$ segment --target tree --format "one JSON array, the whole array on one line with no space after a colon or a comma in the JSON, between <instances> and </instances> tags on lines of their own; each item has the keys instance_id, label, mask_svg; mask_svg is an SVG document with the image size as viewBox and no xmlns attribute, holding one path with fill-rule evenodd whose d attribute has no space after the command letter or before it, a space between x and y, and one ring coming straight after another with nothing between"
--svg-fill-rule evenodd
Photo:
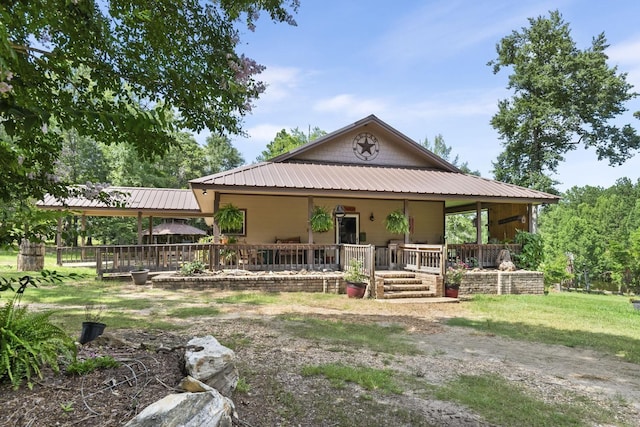
<instances>
[{"instance_id":1,"label":"tree","mask_svg":"<svg viewBox=\"0 0 640 427\"><path fill-rule=\"evenodd\" d=\"M284 129L277 133L273 141L268 144L266 149L255 160L259 162L266 161L279 155L287 152L297 147L327 134L326 132L315 126L307 135L296 127L295 129L290 129L290 134Z\"/></svg>"},{"instance_id":2,"label":"tree","mask_svg":"<svg viewBox=\"0 0 640 427\"><path fill-rule=\"evenodd\" d=\"M88 0L83 1L51 0L18 1L10 0L0 4L0 120L8 138L0 140L0 156L5 173L0 191L0 201L33 197L39 200L46 192L64 196L67 182L57 181L53 173L62 148L62 131L76 129L80 137L89 137L106 144L131 143L138 155L147 159L163 154L176 142L173 134L176 129L201 130L205 128L218 132L240 133L242 117L251 109L251 103L265 88L255 77L264 68L238 52L239 32L236 24L242 18L251 30L261 11L266 11L273 20L295 24L288 9L297 10L298 0L177 1L171 0L146 1Z\"/></svg>"},{"instance_id":3,"label":"tree","mask_svg":"<svg viewBox=\"0 0 640 427\"><path fill-rule=\"evenodd\" d=\"M446 144L442 135L437 134L434 139L433 146L426 136L424 140L419 142L428 150L432 151L432 152L453 165L465 173L479 176L481 175L478 170L472 171L469 167L467 162L460 163L459 155L457 155L452 159L451 156L452 147Z\"/></svg>"},{"instance_id":4,"label":"tree","mask_svg":"<svg viewBox=\"0 0 640 427\"><path fill-rule=\"evenodd\" d=\"M210 135L206 140L206 144L204 148L205 158L205 175L209 175L228 170L241 166L245 161L238 149L234 147L228 137L221 135Z\"/></svg>"},{"instance_id":5,"label":"tree","mask_svg":"<svg viewBox=\"0 0 640 427\"><path fill-rule=\"evenodd\" d=\"M617 67L608 67L605 51L608 46L603 32L594 38L590 47L584 50L578 49L570 34L569 26L558 11L552 11L549 16L529 20L530 26L501 39L497 45L497 58L489 62L494 74L507 67L513 67L507 87L515 92L512 98L499 101L499 109L490 122L499 133L505 148L494 164L495 179L554 193L555 182L551 177L566 153L581 146L595 149L598 159L608 159L610 165L622 165L640 146L640 138L630 124L619 127L611 122L626 110L624 103L638 95L626 80L626 73L618 73Z\"/></svg>"}]
</instances>

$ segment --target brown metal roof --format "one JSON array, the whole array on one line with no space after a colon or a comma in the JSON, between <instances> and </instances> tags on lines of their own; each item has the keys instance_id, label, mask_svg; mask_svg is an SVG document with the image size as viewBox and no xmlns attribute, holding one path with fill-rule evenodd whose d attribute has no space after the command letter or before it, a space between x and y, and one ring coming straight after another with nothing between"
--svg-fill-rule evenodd
<instances>
[{"instance_id":1,"label":"brown metal roof","mask_svg":"<svg viewBox=\"0 0 640 427\"><path fill-rule=\"evenodd\" d=\"M549 203L554 203L560 200L558 196L476 176L447 171L381 166L366 166L342 164L320 164L288 162L278 163L264 162L200 178L190 181L192 188L206 188L218 191L232 192L281 193L311 193L316 194L326 192L336 195L347 194L353 197L394 197L439 200L466 198L472 198L480 200L507 199L514 201Z\"/></svg>"},{"instance_id":2,"label":"brown metal roof","mask_svg":"<svg viewBox=\"0 0 640 427\"><path fill-rule=\"evenodd\" d=\"M38 207L45 209L68 209L74 211L80 211L88 215L111 216L136 216L140 211L144 216L171 217L181 218L186 217L201 217L202 213L191 190L185 189L150 188L122 187L111 186L104 190L111 193L119 192L123 194L118 200L122 202L122 206L109 206L100 201L81 197L75 197L62 201L50 195L45 196L44 200L37 203Z\"/></svg>"}]
</instances>

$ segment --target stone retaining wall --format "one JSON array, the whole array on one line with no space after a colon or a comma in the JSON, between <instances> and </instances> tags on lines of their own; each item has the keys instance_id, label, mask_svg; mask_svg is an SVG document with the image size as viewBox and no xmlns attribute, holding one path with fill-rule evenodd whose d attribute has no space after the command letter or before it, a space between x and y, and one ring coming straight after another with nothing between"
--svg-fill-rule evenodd
<instances>
[{"instance_id":1,"label":"stone retaining wall","mask_svg":"<svg viewBox=\"0 0 640 427\"><path fill-rule=\"evenodd\" d=\"M500 295L507 294L544 294L544 289L543 272L527 271L526 270L509 272L505 271L475 271L465 274L462 280L459 292L459 295L488 294Z\"/></svg>"},{"instance_id":2,"label":"stone retaining wall","mask_svg":"<svg viewBox=\"0 0 640 427\"><path fill-rule=\"evenodd\" d=\"M233 290L245 290L275 292L311 292L338 293L345 293L346 285L341 274L321 275L288 275L268 274L266 275L244 276L195 276L185 277L174 275L161 275L155 276L151 280L154 287L168 289L208 289Z\"/></svg>"}]
</instances>

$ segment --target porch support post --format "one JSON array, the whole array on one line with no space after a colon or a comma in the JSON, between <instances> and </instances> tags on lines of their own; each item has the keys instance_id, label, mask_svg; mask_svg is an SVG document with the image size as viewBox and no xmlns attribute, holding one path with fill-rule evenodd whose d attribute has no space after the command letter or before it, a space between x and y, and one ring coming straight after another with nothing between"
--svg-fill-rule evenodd
<instances>
[{"instance_id":1,"label":"porch support post","mask_svg":"<svg viewBox=\"0 0 640 427\"><path fill-rule=\"evenodd\" d=\"M308 196L308 213L307 217L308 235L308 241L309 245L314 244L313 237L313 231L311 227L310 220L313 211L314 201L313 196ZM307 257L306 255L307 263L307 268L313 268L315 262L314 255L314 251L310 246L307 251Z\"/></svg>"},{"instance_id":2,"label":"porch support post","mask_svg":"<svg viewBox=\"0 0 640 427\"><path fill-rule=\"evenodd\" d=\"M409 213L409 209L408 204L409 204L407 199L404 199L403 202L403 206L404 214L408 219ZM404 236L404 243L409 243L409 238L410 234L408 231Z\"/></svg>"},{"instance_id":3,"label":"porch support post","mask_svg":"<svg viewBox=\"0 0 640 427\"><path fill-rule=\"evenodd\" d=\"M62 218L60 214L57 219L56 245L57 249L56 252L57 260L57 264L58 266L62 266L62 252L61 248L62 244ZM61 211L58 212L61 214Z\"/></svg>"},{"instance_id":4,"label":"porch support post","mask_svg":"<svg viewBox=\"0 0 640 427\"><path fill-rule=\"evenodd\" d=\"M528 224L528 232L533 233L537 232L537 211L536 207L532 204L528 204L527 206Z\"/></svg>"},{"instance_id":5,"label":"porch support post","mask_svg":"<svg viewBox=\"0 0 640 427\"><path fill-rule=\"evenodd\" d=\"M137 216L137 232L138 236L137 240L137 244L140 245L142 244L142 212L140 211L138 211Z\"/></svg>"},{"instance_id":6,"label":"porch support post","mask_svg":"<svg viewBox=\"0 0 640 427\"><path fill-rule=\"evenodd\" d=\"M213 229L214 243L220 243L220 230L219 226L215 220L214 218L213 225ZM220 206L220 193L216 191L214 194L213 208L213 212L214 216L218 211Z\"/></svg>"},{"instance_id":7,"label":"porch support post","mask_svg":"<svg viewBox=\"0 0 640 427\"><path fill-rule=\"evenodd\" d=\"M152 232L153 228L153 217L151 216L149 216L149 220L148 227L149 233L148 244L151 244L153 240L152 241L153 236Z\"/></svg>"},{"instance_id":8,"label":"porch support post","mask_svg":"<svg viewBox=\"0 0 640 427\"><path fill-rule=\"evenodd\" d=\"M476 224L478 252L478 259L479 267L482 268L484 267L483 257L482 236L482 220L481 216L482 212L482 203L478 201L476 204Z\"/></svg>"},{"instance_id":9,"label":"porch support post","mask_svg":"<svg viewBox=\"0 0 640 427\"><path fill-rule=\"evenodd\" d=\"M82 261L85 261L86 253L85 254L86 236L86 216L84 212L83 212L81 216L81 257Z\"/></svg>"},{"instance_id":10,"label":"porch support post","mask_svg":"<svg viewBox=\"0 0 640 427\"><path fill-rule=\"evenodd\" d=\"M313 238L313 232L311 228L310 220L313 210L314 204L314 200L313 196L308 196L308 214L307 218L308 232L308 240L309 244L313 244L314 243Z\"/></svg>"}]
</instances>

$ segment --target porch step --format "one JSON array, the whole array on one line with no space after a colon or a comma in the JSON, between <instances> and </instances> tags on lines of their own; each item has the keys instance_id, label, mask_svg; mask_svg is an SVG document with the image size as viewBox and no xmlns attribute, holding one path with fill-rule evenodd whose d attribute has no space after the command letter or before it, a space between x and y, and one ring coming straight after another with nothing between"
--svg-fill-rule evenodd
<instances>
[{"instance_id":1,"label":"porch step","mask_svg":"<svg viewBox=\"0 0 640 427\"><path fill-rule=\"evenodd\" d=\"M432 298L436 296L435 291L431 290L428 284L424 284L422 280L417 278L414 272L398 271L382 271L375 274L383 279L383 288L384 290L383 299L390 299L411 298L415 299L424 298Z\"/></svg>"},{"instance_id":2,"label":"porch step","mask_svg":"<svg viewBox=\"0 0 640 427\"><path fill-rule=\"evenodd\" d=\"M386 289L383 298L386 299L412 298L432 298L436 296L434 291L412 291L390 292L386 292Z\"/></svg>"}]
</instances>

